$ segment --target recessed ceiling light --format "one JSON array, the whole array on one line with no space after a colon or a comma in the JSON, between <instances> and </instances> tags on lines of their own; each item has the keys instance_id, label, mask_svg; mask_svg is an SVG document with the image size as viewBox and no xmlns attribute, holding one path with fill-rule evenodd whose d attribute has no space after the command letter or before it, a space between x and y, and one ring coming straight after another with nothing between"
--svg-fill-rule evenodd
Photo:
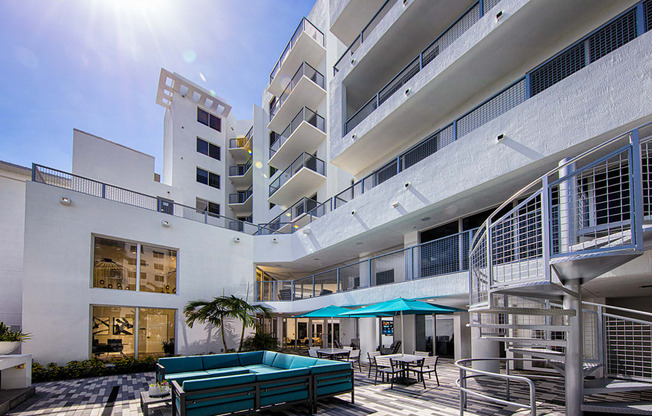
<instances>
[{"instance_id":1,"label":"recessed ceiling light","mask_svg":"<svg viewBox=\"0 0 652 416\"><path fill-rule=\"evenodd\" d=\"M364 243L360 241L361 242L357 242L354 244L359 245L363 245Z\"/></svg>"},{"instance_id":2,"label":"recessed ceiling light","mask_svg":"<svg viewBox=\"0 0 652 416\"><path fill-rule=\"evenodd\" d=\"M313 259L316 261L317 261L321 260L318 258Z\"/></svg>"},{"instance_id":3,"label":"recessed ceiling light","mask_svg":"<svg viewBox=\"0 0 652 416\"><path fill-rule=\"evenodd\" d=\"M420 221L427 221L431 220L431 217L425 217L420 219L422 220Z\"/></svg>"}]
</instances>

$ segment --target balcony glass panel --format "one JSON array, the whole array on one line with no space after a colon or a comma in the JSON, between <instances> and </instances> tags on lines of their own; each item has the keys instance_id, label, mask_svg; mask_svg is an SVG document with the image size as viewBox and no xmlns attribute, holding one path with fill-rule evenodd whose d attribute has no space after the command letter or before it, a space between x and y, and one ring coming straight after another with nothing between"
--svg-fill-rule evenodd
<instances>
[{"instance_id":1,"label":"balcony glass panel","mask_svg":"<svg viewBox=\"0 0 652 416\"><path fill-rule=\"evenodd\" d=\"M281 55L270 74L270 83L271 83L285 60L296 43L300 35L305 32L309 36L317 41L321 46L325 46L324 41L324 34L306 18L303 18Z\"/></svg>"},{"instance_id":2,"label":"balcony glass panel","mask_svg":"<svg viewBox=\"0 0 652 416\"><path fill-rule=\"evenodd\" d=\"M283 131L280 135L276 135L276 139L270 147L270 157L274 155L287 140L303 121L305 121L321 131L325 132L325 121L323 117L306 107L303 107L301 111L296 115L292 121Z\"/></svg>"},{"instance_id":3,"label":"balcony glass panel","mask_svg":"<svg viewBox=\"0 0 652 416\"><path fill-rule=\"evenodd\" d=\"M325 89L325 85L324 76L318 71L305 61L296 72L289 83L279 97L278 97L270 111L270 118L273 118L281 107L286 101L300 80L305 76L317 85L323 89Z\"/></svg>"},{"instance_id":4,"label":"balcony glass panel","mask_svg":"<svg viewBox=\"0 0 652 416\"><path fill-rule=\"evenodd\" d=\"M269 186L269 195L272 195L292 178L297 173L302 169L306 168L325 176L325 162L313 155L303 153L274 180Z\"/></svg>"}]
</instances>

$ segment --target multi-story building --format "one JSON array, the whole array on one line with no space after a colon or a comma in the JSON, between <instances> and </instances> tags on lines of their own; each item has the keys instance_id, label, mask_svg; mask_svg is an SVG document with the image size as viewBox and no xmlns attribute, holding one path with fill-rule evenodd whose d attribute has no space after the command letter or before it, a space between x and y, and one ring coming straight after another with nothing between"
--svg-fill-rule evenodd
<instances>
[{"instance_id":1,"label":"multi-story building","mask_svg":"<svg viewBox=\"0 0 652 416\"><path fill-rule=\"evenodd\" d=\"M648 146L651 135L652 1L578 1L484 0L449 2L422 0L318 0L310 14L300 22L271 72L260 107L255 105L251 121L235 121L225 101L176 74L162 70L156 102L165 107L164 169L161 181L155 181L151 157L76 131L71 175L35 165L25 189L24 248L3 247L24 259L21 283L11 290L22 292L21 326L36 337L23 348L40 360L65 360L90 356L119 342L123 353L156 353L155 341L174 339L178 354L225 348L204 329L186 327L181 311L188 300L228 293L244 296L249 286L255 300L273 308L276 317L264 327L275 334L283 348L300 349L334 340L360 346L363 356L402 333L406 351L430 349L436 354L475 359L472 366L500 377L498 359L503 355L510 367L560 372L565 375L568 415L581 412L583 395L611 391L611 377L637 380L616 390L650 388L652 347L640 333L652 331L650 251L646 251L649 193ZM403 322L389 318L336 319L332 335L324 321L294 316L328 305L355 307L398 297L425 299L464 310L448 316L406 316ZM598 376L603 384L582 384L585 375ZM22 197L12 175L17 204ZM605 402L603 411L623 410ZM65 322L65 338L55 331Z\"/></svg>"}]
</instances>

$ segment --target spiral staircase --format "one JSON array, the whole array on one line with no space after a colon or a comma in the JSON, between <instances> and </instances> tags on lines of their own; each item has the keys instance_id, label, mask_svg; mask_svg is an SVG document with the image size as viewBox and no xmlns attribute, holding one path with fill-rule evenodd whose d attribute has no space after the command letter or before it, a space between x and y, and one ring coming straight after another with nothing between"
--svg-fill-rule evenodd
<instances>
[{"instance_id":1,"label":"spiral staircase","mask_svg":"<svg viewBox=\"0 0 652 416\"><path fill-rule=\"evenodd\" d=\"M475 235L470 252L470 326L476 328L475 335L484 340L502 342L509 356L542 359L565 377L566 410L568 415L577 415L585 411L630 414L652 414L652 403L612 400L610 394L652 390L652 314L644 312L582 301L582 285L643 254L647 243L652 244L652 177L649 173L652 162L652 125L647 124L611 139L576 157L561 161L559 166L518 192L491 215Z\"/></svg>"}]
</instances>

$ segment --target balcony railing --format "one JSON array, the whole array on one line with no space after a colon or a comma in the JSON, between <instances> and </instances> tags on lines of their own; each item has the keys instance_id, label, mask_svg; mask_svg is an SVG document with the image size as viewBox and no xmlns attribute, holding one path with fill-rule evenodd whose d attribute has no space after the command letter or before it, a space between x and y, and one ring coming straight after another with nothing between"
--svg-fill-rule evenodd
<instances>
[{"instance_id":1,"label":"balcony railing","mask_svg":"<svg viewBox=\"0 0 652 416\"><path fill-rule=\"evenodd\" d=\"M235 193L229 194L229 203L232 204L242 204L246 202L252 195L253 191L253 187L252 186L247 189L248 190L243 191L239 191Z\"/></svg>"},{"instance_id":2,"label":"balcony railing","mask_svg":"<svg viewBox=\"0 0 652 416\"><path fill-rule=\"evenodd\" d=\"M229 169L229 177L243 176L248 172L252 165L252 158L251 156L245 164L239 164L234 166L230 166Z\"/></svg>"},{"instance_id":3,"label":"balcony railing","mask_svg":"<svg viewBox=\"0 0 652 416\"><path fill-rule=\"evenodd\" d=\"M345 59L351 58L354 53L365 40L391 8L395 4L399 2L396 0L386 0L383 4L351 44L339 59L334 66L334 74L336 74L341 68Z\"/></svg>"},{"instance_id":4,"label":"balcony railing","mask_svg":"<svg viewBox=\"0 0 652 416\"><path fill-rule=\"evenodd\" d=\"M173 202L167 199L152 196L83 177L33 163L32 170L32 181L37 182L80 193L153 211L157 211L163 214L187 219L219 227L251 234L259 233L260 227L254 224L220 215L216 215L203 210Z\"/></svg>"},{"instance_id":5,"label":"balcony railing","mask_svg":"<svg viewBox=\"0 0 652 416\"><path fill-rule=\"evenodd\" d=\"M304 16L287 45L270 74L270 83L272 82L282 65L297 41L300 35L304 32L317 41L320 45L325 46L324 41L324 34L306 18Z\"/></svg>"},{"instance_id":6,"label":"balcony railing","mask_svg":"<svg viewBox=\"0 0 652 416\"><path fill-rule=\"evenodd\" d=\"M294 175L304 168L309 169L321 175L325 175L325 162L313 155L308 154L304 152L291 163L269 186L269 196L271 196L290 180Z\"/></svg>"},{"instance_id":7,"label":"balcony railing","mask_svg":"<svg viewBox=\"0 0 652 416\"><path fill-rule=\"evenodd\" d=\"M303 121L305 121L325 133L325 121L323 117L306 107L303 107L287 127L283 131L280 135L276 135L276 140L270 145L270 158L276 153Z\"/></svg>"},{"instance_id":8,"label":"balcony railing","mask_svg":"<svg viewBox=\"0 0 652 416\"><path fill-rule=\"evenodd\" d=\"M636 37L652 29L652 0L647 0L629 9L547 60L510 85L449 124L432 134L370 174L334 196L321 203L310 212L310 222L336 209L410 167L432 155L444 147L501 115L581 69L622 46ZM493 7L498 1L483 0L485 7ZM600 42L599 39L611 39L611 42Z\"/></svg>"},{"instance_id":9,"label":"balcony railing","mask_svg":"<svg viewBox=\"0 0 652 416\"><path fill-rule=\"evenodd\" d=\"M305 76L317 85L323 89L325 89L325 85L324 76L318 71L305 61L302 64L296 72L289 83L278 98L270 110L270 119L273 118L281 107L286 101L300 80Z\"/></svg>"},{"instance_id":10,"label":"balcony railing","mask_svg":"<svg viewBox=\"0 0 652 416\"><path fill-rule=\"evenodd\" d=\"M467 231L403 249L379 255L366 260L352 263L295 280L285 281L256 281L256 300L260 302L268 301L297 300L394 283L403 282L460 272L468 271L468 257L471 240L476 230Z\"/></svg>"},{"instance_id":11,"label":"balcony railing","mask_svg":"<svg viewBox=\"0 0 652 416\"><path fill-rule=\"evenodd\" d=\"M284 211L264 226L264 228L261 228L260 235L279 234L288 234L293 232L293 229L299 227L295 222L304 217L316 207L320 205L316 200L304 197Z\"/></svg>"},{"instance_id":12,"label":"balcony railing","mask_svg":"<svg viewBox=\"0 0 652 416\"><path fill-rule=\"evenodd\" d=\"M253 136L253 128L252 126L244 137L233 138L229 140L229 149L239 149L246 148L250 143Z\"/></svg>"}]
</instances>

